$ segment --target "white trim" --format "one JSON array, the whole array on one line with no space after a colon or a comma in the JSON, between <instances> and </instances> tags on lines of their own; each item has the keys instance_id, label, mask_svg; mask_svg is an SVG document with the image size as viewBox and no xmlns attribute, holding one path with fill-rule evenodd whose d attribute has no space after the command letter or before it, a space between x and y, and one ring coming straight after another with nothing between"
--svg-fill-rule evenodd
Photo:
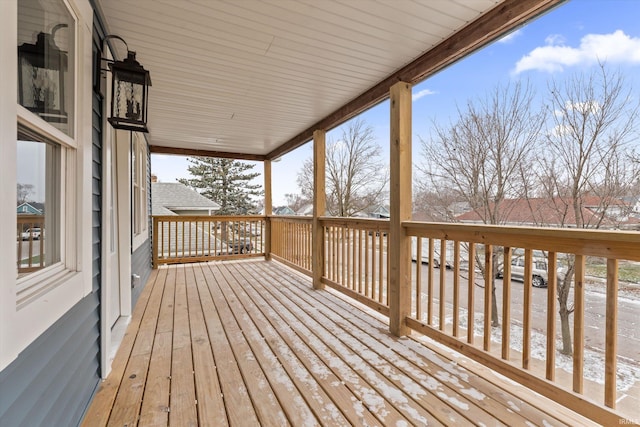
<instances>
[{"instance_id":1,"label":"white trim","mask_svg":"<svg viewBox=\"0 0 640 427\"><path fill-rule=\"evenodd\" d=\"M88 0L64 0L75 22L76 35L75 42L74 104L73 108L74 130L72 138L17 104L16 96L0 97L0 181L8 184L0 186L0 236L15 236L17 220L15 210L17 172L16 167L17 146L16 139L18 121L61 144L67 153L63 158L63 181L66 177L67 194L61 225L61 234L64 244L61 248L62 262L32 277L43 279L31 290L38 291L18 304L15 242L11 239L0 241L0 349L0 371L15 359L19 353L50 327L92 290L91 202L92 152L92 42L93 10ZM15 94L17 85L17 48L18 0L4 1L0 20L3 36L0 40L0 90L5 94Z\"/></svg>"},{"instance_id":2,"label":"white trim","mask_svg":"<svg viewBox=\"0 0 640 427\"><path fill-rule=\"evenodd\" d=\"M101 377L105 380L111 370L111 361L108 354L111 347L111 331L109 314L111 307L111 259L110 252L111 214L108 203L103 203L101 215L102 227L101 239L102 243L101 248L101 269L102 273L101 278L101 319L100 323L101 339ZM102 149L102 191L103 201L111 197L112 185L112 151L111 133L104 114L102 122L103 129L102 140L103 144Z\"/></svg>"},{"instance_id":3,"label":"white trim","mask_svg":"<svg viewBox=\"0 0 640 427\"><path fill-rule=\"evenodd\" d=\"M121 309L120 311L122 316L127 316L131 314L131 259L132 249L131 245L132 241L131 194L131 155L130 151L131 132L122 130L112 130L114 137L114 144L116 144L117 178L118 228L118 240L119 248L118 248L120 268Z\"/></svg>"},{"instance_id":4,"label":"white trim","mask_svg":"<svg viewBox=\"0 0 640 427\"><path fill-rule=\"evenodd\" d=\"M4 184L0 186L0 236L13 236L17 228L17 221L14 205L17 198L16 189L17 173L16 166L17 146L16 142L17 128L16 116L17 112L16 96L0 96L0 181ZM16 358L20 350L12 341L12 329L16 322L16 306L15 283L17 259L17 253L12 239L0 240L0 310L0 370L4 369L12 360ZM2 28L2 37L0 37L0 94L15 94L18 80L17 73L17 0L3 2L0 17L0 28ZM15 183L9 185L5 183Z\"/></svg>"}]
</instances>

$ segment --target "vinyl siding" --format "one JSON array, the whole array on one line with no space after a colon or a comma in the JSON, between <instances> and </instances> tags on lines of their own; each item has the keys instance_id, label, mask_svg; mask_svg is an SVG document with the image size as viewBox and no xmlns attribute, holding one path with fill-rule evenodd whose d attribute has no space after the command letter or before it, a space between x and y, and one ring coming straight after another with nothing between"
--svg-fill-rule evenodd
<instances>
[{"instance_id":1,"label":"vinyl siding","mask_svg":"<svg viewBox=\"0 0 640 427\"><path fill-rule=\"evenodd\" d=\"M99 382L99 301L97 293L92 293L78 303L58 321L23 351L17 359L0 373L0 426L72 426L78 424Z\"/></svg>"},{"instance_id":2,"label":"vinyl siding","mask_svg":"<svg viewBox=\"0 0 640 427\"><path fill-rule=\"evenodd\" d=\"M99 94L94 94L93 104L92 171L92 293L81 300L23 351L11 364L0 373L0 426L14 427L57 426L73 426L78 425L100 382L100 304L101 254L102 166L102 100Z\"/></svg>"}]
</instances>

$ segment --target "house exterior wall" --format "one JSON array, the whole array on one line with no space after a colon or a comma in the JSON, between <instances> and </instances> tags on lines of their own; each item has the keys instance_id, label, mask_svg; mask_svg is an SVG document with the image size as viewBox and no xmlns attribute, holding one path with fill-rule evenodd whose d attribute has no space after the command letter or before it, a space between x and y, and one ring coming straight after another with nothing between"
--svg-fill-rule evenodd
<instances>
[{"instance_id":1,"label":"house exterior wall","mask_svg":"<svg viewBox=\"0 0 640 427\"><path fill-rule=\"evenodd\" d=\"M41 281L45 291L25 303L17 299L16 257L15 242L7 236L14 236L16 228L16 145L17 123L24 112L16 105L18 0L3 1L3 12L0 17L0 89L3 95L0 99L0 221L0 245L0 426L36 425L69 426L78 425L100 382L101 362L101 334L104 327L101 323L102 258L103 176L102 162L103 124L103 99L94 80L98 43L94 44L94 9L89 0L64 0L76 18L76 57L75 66L76 108L75 112L76 134L70 141L74 145L74 163L68 176L69 203L64 215L72 215L64 227L66 238L66 272L50 278L45 273ZM131 270L140 276L140 284L133 290L132 305L136 301L151 271L151 246L148 239L130 255ZM120 225L131 228L130 221Z\"/></svg>"},{"instance_id":2,"label":"house exterior wall","mask_svg":"<svg viewBox=\"0 0 640 427\"><path fill-rule=\"evenodd\" d=\"M137 284L132 284L132 310L135 305L141 292L149 277L152 269L151 267L152 259L151 244L150 239L146 241L132 253L131 262L131 267L132 275L136 275L140 278Z\"/></svg>"},{"instance_id":3,"label":"house exterior wall","mask_svg":"<svg viewBox=\"0 0 640 427\"><path fill-rule=\"evenodd\" d=\"M99 292L93 292L77 304L26 348L10 365L0 372L0 426L73 426L79 423L100 381L99 370Z\"/></svg>"}]
</instances>

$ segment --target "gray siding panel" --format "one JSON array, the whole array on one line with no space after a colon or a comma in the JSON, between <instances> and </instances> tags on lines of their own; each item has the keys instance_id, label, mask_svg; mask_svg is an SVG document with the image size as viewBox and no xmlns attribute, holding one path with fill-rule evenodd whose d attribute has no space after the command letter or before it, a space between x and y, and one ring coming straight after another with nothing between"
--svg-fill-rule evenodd
<instances>
[{"instance_id":1,"label":"gray siding panel","mask_svg":"<svg viewBox=\"0 0 640 427\"><path fill-rule=\"evenodd\" d=\"M0 426L39 426L43 425L70 426L78 424L99 382L99 301L96 293L92 293L77 304L51 327L22 352L16 360L0 373Z\"/></svg>"},{"instance_id":2,"label":"gray siding panel","mask_svg":"<svg viewBox=\"0 0 640 427\"><path fill-rule=\"evenodd\" d=\"M140 277L140 284L132 289L132 308L134 307L142 290L146 284L152 269L152 262L151 239L148 239L139 247L133 252L131 259L131 268L132 274L138 274Z\"/></svg>"},{"instance_id":3,"label":"gray siding panel","mask_svg":"<svg viewBox=\"0 0 640 427\"><path fill-rule=\"evenodd\" d=\"M100 320L101 240L101 212L102 208L101 185L102 172L101 159L102 153L101 110L102 102L99 94L94 94L93 113L92 208L92 293L81 300L25 349L19 355L11 364L0 373L0 427L74 426L79 424L100 382Z\"/></svg>"}]
</instances>

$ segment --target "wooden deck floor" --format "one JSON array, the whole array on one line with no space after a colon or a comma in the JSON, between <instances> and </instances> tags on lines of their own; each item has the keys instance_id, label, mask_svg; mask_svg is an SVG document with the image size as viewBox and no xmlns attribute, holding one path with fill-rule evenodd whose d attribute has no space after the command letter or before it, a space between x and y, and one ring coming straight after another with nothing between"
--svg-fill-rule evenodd
<instances>
[{"instance_id":1,"label":"wooden deck floor","mask_svg":"<svg viewBox=\"0 0 640 427\"><path fill-rule=\"evenodd\" d=\"M140 298L109 377L103 382L84 420L84 426L147 426L285 426L325 425L329 426L482 425L592 425L589 421L461 356L454 355L434 343L422 343L413 338L393 338L383 320L329 291L312 291L309 279L274 261L255 260L170 266L155 271Z\"/></svg>"}]
</instances>

